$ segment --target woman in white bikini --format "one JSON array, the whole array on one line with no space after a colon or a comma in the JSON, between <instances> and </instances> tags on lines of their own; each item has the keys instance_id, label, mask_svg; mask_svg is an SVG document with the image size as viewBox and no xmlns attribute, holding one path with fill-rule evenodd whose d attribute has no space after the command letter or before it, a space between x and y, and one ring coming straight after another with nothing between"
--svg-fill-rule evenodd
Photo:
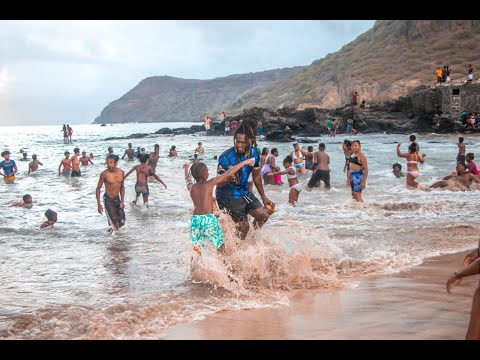
<instances>
[{"instance_id":1,"label":"woman in white bikini","mask_svg":"<svg viewBox=\"0 0 480 360\"><path fill-rule=\"evenodd\" d=\"M414 180L419 177L419 171L418 164L419 162L423 164L425 161L426 154L422 154L421 157L417 152L417 146L415 142L411 144L408 149L408 153L401 153L400 150L401 142L397 146L397 156L407 159L407 170L406 183L407 187L420 188L420 184Z\"/></svg>"},{"instance_id":2,"label":"woman in white bikini","mask_svg":"<svg viewBox=\"0 0 480 360\"><path fill-rule=\"evenodd\" d=\"M301 149L298 143L293 143L294 149L290 154L293 160L293 164L296 169L297 173L305 174L306 172L305 156L307 155L307 152Z\"/></svg>"},{"instance_id":3,"label":"woman in white bikini","mask_svg":"<svg viewBox=\"0 0 480 360\"><path fill-rule=\"evenodd\" d=\"M298 200L299 194L302 190L301 185L298 180L295 167L293 165L293 160L291 156L287 156L283 161L283 165L286 169L284 171L269 173L268 175L269 177L274 176L280 176L286 174L290 188L289 197L289 202L292 206L296 206Z\"/></svg>"}]
</instances>

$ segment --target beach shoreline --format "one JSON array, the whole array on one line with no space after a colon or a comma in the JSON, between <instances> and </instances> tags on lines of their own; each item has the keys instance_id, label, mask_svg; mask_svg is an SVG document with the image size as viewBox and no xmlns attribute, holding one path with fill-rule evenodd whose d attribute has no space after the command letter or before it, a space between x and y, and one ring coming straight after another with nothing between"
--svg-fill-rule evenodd
<instances>
[{"instance_id":1,"label":"beach shoreline","mask_svg":"<svg viewBox=\"0 0 480 360\"><path fill-rule=\"evenodd\" d=\"M195 322L177 325L167 330L162 339L198 339L203 340L226 339L279 339L390 339L459 340L464 339L468 326L473 295L479 279L474 276L463 279L460 285L454 287L451 295L446 292L445 284L450 275L456 270L462 267L463 259L468 252L461 252L428 258L421 264L393 274L374 275L358 279L358 286L352 289L333 292L309 291L300 292L293 296L289 306L285 306L273 308L218 312Z\"/></svg>"}]
</instances>

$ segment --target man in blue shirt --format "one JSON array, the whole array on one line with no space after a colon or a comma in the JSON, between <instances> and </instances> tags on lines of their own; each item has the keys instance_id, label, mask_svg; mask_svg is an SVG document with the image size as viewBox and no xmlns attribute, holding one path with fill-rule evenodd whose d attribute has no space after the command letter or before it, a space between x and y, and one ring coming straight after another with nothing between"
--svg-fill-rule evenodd
<instances>
[{"instance_id":1,"label":"man in blue shirt","mask_svg":"<svg viewBox=\"0 0 480 360\"><path fill-rule=\"evenodd\" d=\"M266 198L263 187L259 164L260 157L258 151L253 145L255 137L255 132L248 122L244 121L238 128L234 136L234 146L222 153L219 158L217 173L222 174L230 168L249 158L254 157L256 161L253 167L246 165L235 174L225 186L221 187L217 185L216 192L216 197L220 210L226 209L236 224L237 234L244 240L249 230L249 226L247 214L249 214L255 218L254 225L260 227L268 220L268 213L257 198L248 189L248 179L251 172L252 178L264 205L275 206L270 200Z\"/></svg>"},{"instance_id":2,"label":"man in blue shirt","mask_svg":"<svg viewBox=\"0 0 480 360\"><path fill-rule=\"evenodd\" d=\"M5 160L1 162L0 163L0 167L3 171L3 173L0 172L0 175L4 177L4 181L8 183L12 183L15 179L15 174L18 172L16 164L14 160L10 160L10 152L7 150L1 153L1 155Z\"/></svg>"}]
</instances>

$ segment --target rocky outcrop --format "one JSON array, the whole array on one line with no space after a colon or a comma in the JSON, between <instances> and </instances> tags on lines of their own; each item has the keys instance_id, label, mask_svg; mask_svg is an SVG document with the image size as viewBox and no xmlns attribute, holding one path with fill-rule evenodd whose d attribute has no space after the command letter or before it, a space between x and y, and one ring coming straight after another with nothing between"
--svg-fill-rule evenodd
<instances>
[{"instance_id":1,"label":"rocky outcrop","mask_svg":"<svg viewBox=\"0 0 480 360\"><path fill-rule=\"evenodd\" d=\"M298 67L278 69L254 73L232 75L225 77L208 80L183 79L167 76L155 76L144 79L134 88L119 99L112 102L102 110L101 114L95 119L94 123L158 122L166 122L197 121L201 117L206 115L213 116L220 114L239 98L251 91L260 89L294 74L304 67Z\"/></svg>"}]
</instances>

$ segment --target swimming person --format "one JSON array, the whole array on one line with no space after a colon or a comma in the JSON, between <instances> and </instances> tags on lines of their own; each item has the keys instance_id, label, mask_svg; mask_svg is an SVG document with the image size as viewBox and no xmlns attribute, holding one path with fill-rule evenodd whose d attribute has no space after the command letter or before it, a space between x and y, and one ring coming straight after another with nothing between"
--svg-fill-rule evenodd
<instances>
[{"instance_id":1,"label":"swimming person","mask_svg":"<svg viewBox=\"0 0 480 360\"><path fill-rule=\"evenodd\" d=\"M205 246L205 241L209 241L222 253L224 249L224 235L219 225L217 217L213 214L214 206L213 190L216 185L227 183L232 175L236 173L244 166L252 166L256 163L256 158L250 158L239 163L220 175L208 180L209 174L207 166L203 163L195 163L190 166L190 173L197 183L187 182L187 187L190 191L190 195L194 205L194 209L190 221L190 237L194 246L194 250L198 251L200 246Z\"/></svg>"},{"instance_id":2,"label":"swimming person","mask_svg":"<svg viewBox=\"0 0 480 360\"><path fill-rule=\"evenodd\" d=\"M396 178L404 177L405 176L401 170L402 170L402 165L398 163L396 163L392 165L393 169L392 173L394 174Z\"/></svg>"},{"instance_id":3,"label":"swimming person","mask_svg":"<svg viewBox=\"0 0 480 360\"><path fill-rule=\"evenodd\" d=\"M296 206L300 192L302 191L301 185L298 180L296 170L293 164L293 159L289 154L283 161L283 165L285 169L284 171L269 173L268 176L272 176L281 175L279 176L286 174L290 188L289 197L289 202L292 206Z\"/></svg>"},{"instance_id":4,"label":"swimming person","mask_svg":"<svg viewBox=\"0 0 480 360\"><path fill-rule=\"evenodd\" d=\"M140 165L133 166L132 170L131 168L125 176L125 180L133 171L136 171L137 178L135 186L136 198L132 203L136 205L139 196L142 195L143 197L143 203L148 207L149 186L148 185L148 176L153 176L157 180L164 185L165 189L167 189L167 186L155 172L152 167L146 164L150 155L144 154L140 156Z\"/></svg>"},{"instance_id":5,"label":"swimming person","mask_svg":"<svg viewBox=\"0 0 480 360\"><path fill-rule=\"evenodd\" d=\"M32 155L32 160L29 164L28 175L31 172L38 170L38 166L40 165L43 166L43 162L42 164L37 158L37 155L35 154Z\"/></svg>"},{"instance_id":6,"label":"swimming person","mask_svg":"<svg viewBox=\"0 0 480 360\"><path fill-rule=\"evenodd\" d=\"M31 208L33 205L33 200L31 195L27 194L24 194L21 202L16 202L11 204L10 206L22 207L27 208Z\"/></svg>"},{"instance_id":7,"label":"swimming person","mask_svg":"<svg viewBox=\"0 0 480 360\"><path fill-rule=\"evenodd\" d=\"M414 180L419 177L419 171L418 164L419 162L423 164L425 161L426 154L419 155L417 151L417 143L411 143L408 148L408 153L401 153L400 150L401 143L397 143L397 156L407 159L407 170L406 183L407 187L420 188L421 185Z\"/></svg>"},{"instance_id":8,"label":"swimming person","mask_svg":"<svg viewBox=\"0 0 480 360\"><path fill-rule=\"evenodd\" d=\"M46 221L40 225L40 229L48 228L49 227L53 227L54 225L57 221L57 213L54 211L50 209L48 209L45 213L45 215L47 219L47 221Z\"/></svg>"},{"instance_id":9,"label":"swimming person","mask_svg":"<svg viewBox=\"0 0 480 360\"><path fill-rule=\"evenodd\" d=\"M8 150L1 152L1 156L5 159L4 160L0 162L0 167L3 171L3 173L0 172L0 175L4 177L3 178L6 183L13 183L15 179L15 175L18 171L17 166L14 160L10 159L10 152Z\"/></svg>"},{"instance_id":10,"label":"swimming person","mask_svg":"<svg viewBox=\"0 0 480 360\"><path fill-rule=\"evenodd\" d=\"M108 222L111 227L109 231L117 230L125 224L124 200L125 196L124 180L125 174L123 170L117 167L119 156L111 154L107 156L107 169L103 171L100 175L96 190L96 195L98 211L102 215L104 209L100 202L100 190L105 183L104 203Z\"/></svg>"},{"instance_id":11,"label":"swimming person","mask_svg":"<svg viewBox=\"0 0 480 360\"><path fill-rule=\"evenodd\" d=\"M170 148L168 157L177 157L178 155L176 150L176 146L171 146L171 148Z\"/></svg>"},{"instance_id":12,"label":"swimming person","mask_svg":"<svg viewBox=\"0 0 480 360\"><path fill-rule=\"evenodd\" d=\"M67 150L64 154L65 156L65 158L61 160L58 170L58 175L69 176L71 171L71 163L69 157L70 159L70 154ZM62 173L60 170L62 167L63 165L63 168Z\"/></svg>"}]
</instances>

